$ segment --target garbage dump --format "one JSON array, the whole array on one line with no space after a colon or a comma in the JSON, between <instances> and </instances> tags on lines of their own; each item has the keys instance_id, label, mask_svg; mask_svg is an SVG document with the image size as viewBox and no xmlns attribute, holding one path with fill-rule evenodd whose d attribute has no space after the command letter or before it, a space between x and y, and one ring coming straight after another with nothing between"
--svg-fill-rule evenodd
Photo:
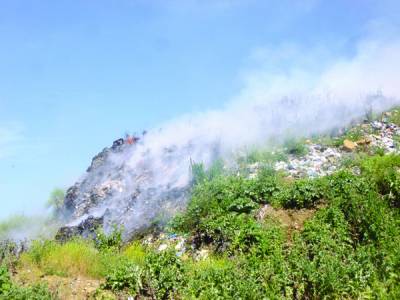
<instances>
[{"instance_id":1,"label":"garbage dump","mask_svg":"<svg viewBox=\"0 0 400 300\"><path fill-rule=\"evenodd\" d=\"M190 180L190 162L192 157L203 161L208 159L203 156L205 152L196 150L189 144L148 148L141 138L134 136L126 136L125 139L119 139L113 142L112 146L105 148L93 158L91 164L82 178L67 190L63 206L63 216L65 220L65 226L61 227L55 237L59 240L65 240L77 235L88 237L95 236L97 228L102 228L106 233L111 231L115 226L123 228L123 238L127 240L151 227L162 225L178 212L185 208Z\"/></svg>"}]
</instances>

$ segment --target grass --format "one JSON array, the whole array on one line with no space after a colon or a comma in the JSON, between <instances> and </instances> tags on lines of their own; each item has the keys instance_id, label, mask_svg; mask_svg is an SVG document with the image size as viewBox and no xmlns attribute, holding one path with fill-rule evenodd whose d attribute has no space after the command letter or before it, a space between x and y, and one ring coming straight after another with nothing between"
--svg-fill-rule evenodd
<instances>
[{"instance_id":1,"label":"grass","mask_svg":"<svg viewBox=\"0 0 400 300\"><path fill-rule=\"evenodd\" d=\"M116 265L123 259L121 255L117 255L107 252L102 252L96 249L92 242L78 239L62 244L53 241L35 241L28 252L23 254L20 261L23 268L34 267L38 267L45 275L73 276L80 275L93 278L102 278Z\"/></svg>"},{"instance_id":2,"label":"grass","mask_svg":"<svg viewBox=\"0 0 400 300\"><path fill-rule=\"evenodd\" d=\"M291 138L291 139L286 140L284 144L285 153L297 156L303 156L307 154L308 153L308 149L304 142L304 140Z\"/></svg>"},{"instance_id":3,"label":"grass","mask_svg":"<svg viewBox=\"0 0 400 300\"><path fill-rule=\"evenodd\" d=\"M247 164L258 163L262 163L271 164L278 161L287 161L288 158L286 153L285 153L281 151L272 151L269 149L252 149L247 155L244 159L244 162Z\"/></svg>"},{"instance_id":4,"label":"grass","mask_svg":"<svg viewBox=\"0 0 400 300\"><path fill-rule=\"evenodd\" d=\"M134 241L123 250L123 256L127 258L128 260L136 265L140 266L144 266L145 262L146 253L146 249L143 247L139 241Z\"/></svg>"}]
</instances>

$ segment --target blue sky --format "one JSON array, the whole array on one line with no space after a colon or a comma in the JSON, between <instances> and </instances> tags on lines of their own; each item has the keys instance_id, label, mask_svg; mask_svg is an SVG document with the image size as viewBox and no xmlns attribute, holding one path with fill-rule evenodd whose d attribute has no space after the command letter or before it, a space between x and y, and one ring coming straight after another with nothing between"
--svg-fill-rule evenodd
<instances>
[{"instance_id":1,"label":"blue sky","mask_svg":"<svg viewBox=\"0 0 400 300\"><path fill-rule=\"evenodd\" d=\"M290 68L297 61L289 60L276 60L264 56L285 45L294 45L298 52L296 58L300 59L316 49L322 49L314 63L307 62L308 67L317 69L337 57L351 56L357 43L375 27L384 23L396 28L400 7L395 1L348 0L338 1L306 0L302 1L234 0L204 0L170 1L166 0L66 1L1 0L0 5L0 172L1 217L17 212L38 212L54 187L67 187L83 173L94 155L126 132L140 132L183 114L221 107L239 92L243 85L243 74L260 67L269 70Z\"/></svg>"}]
</instances>

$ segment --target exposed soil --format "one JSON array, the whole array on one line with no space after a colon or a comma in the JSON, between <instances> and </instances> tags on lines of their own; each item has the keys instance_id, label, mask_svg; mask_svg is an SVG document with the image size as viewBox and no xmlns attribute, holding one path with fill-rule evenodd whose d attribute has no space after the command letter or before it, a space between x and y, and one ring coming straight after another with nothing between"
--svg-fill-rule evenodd
<instances>
[{"instance_id":1,"label":"exposed soil","mask_svg":"<svg viewBox=\"0 0 400 300\"><path fill-rule=\"evenodd\" d=\"M284 228L287 232L288 239L290 242L293 231L302 231L305 221L309 219L314 215L316 211L324 206L322 204L314 208L306 209L289 209L275 208L267 204L260 209L257 215L257 219L260 221L263 221L267 219L277 220Z\"/></svg>"},{"instance_id":2,"label":"exposed soil","mask_svg":"<svg viewBox=\"0 0 400 300\"><path fill-rule=\"evenodd\" d=\"M81 300L88 299L116 299L114 295L110 293L102 291L95 292L100 288L102 281L97 279L86 278L81 276L73 277L65 277L54 275L43 275L39 270L29 269L19 269L14 276L15 281L22 285L28 285L40 283L44 283L48 285L49 289L57 295L61 299Z\"/></svg>"}]
</instances>

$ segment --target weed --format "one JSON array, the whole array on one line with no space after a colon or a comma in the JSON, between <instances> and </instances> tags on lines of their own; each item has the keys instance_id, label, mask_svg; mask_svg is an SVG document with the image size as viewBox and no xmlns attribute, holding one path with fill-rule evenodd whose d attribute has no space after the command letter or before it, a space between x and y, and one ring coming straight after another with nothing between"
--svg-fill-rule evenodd
<instances>
[{"instance_id":1,"label":"weed","mask_svg":"<svg viewBox=\"0 0 400 300\"><path fill-rule=\"evenodd\" d=\"M323 199L326 185L326 180L322 179L301 179L288 186L288 187L280 190L275 196L277 202L286 208L309 208L315 206L317 202Z\"/></svg>"},{"instance_id":2,"label":"weed","mask_svg":"<svg viewBox=\"0 0 400 300\"><path fill-rule=\"evenodd\" d=\"M104 233L104 231L100 228L96 231L95 244L97 249L101 251L117 251L121 249L122 247L122 236L123 228L119 228L115 225L114 227L113 225L113 230L108 234Z\"/></svg>"},{"instance_id":3,"label":"weed","mask_svg":"<svg viewBox=\"0 0 400 300\"><path fill-rule=\"evenodd\" d=\"M167 250L160 253L154 252L150 252L146 257L146 267L147 281L149 293L153 295L158 299L170 299L175 298L176 295L185 278L184 276L183 265L180 259L175 254L175 252Z\"/></svg>"},{"instance_id":4,"label":"weed","mask_svg":"<svg viewBox=\"0 0 400 300\"><path fill-rule=\"evenodd\" d=\"M119 266L109 274L105 277L105 282L102 286L102 288L111 290L116 291L128 290L131 295L135 296L140 293L143 288L144 270L140 267L132 263L128 262Z\"/></svg>"},{"instance_id":5,"label":"weed","mask_svg":"<svg viewBox=\"0 0 400 300\"><path fill-rule=\"evenodd\" d=\"M101 252L95 248L92 242L78 239L76 239L61 245L53 241L35 241L28 252L22 255L22 264L27 265L33 264L37 266L46 274L54 274L62 276L67 276L82 275L95 278L99 278L105 275L122 259L120 255L116 255L110 252Z\"/></svg>"},{"instance_id":6,"label":"weed","mask_svg":"<svg viewBox=\"0 0 400 300\"><path fill-rule=\"evenodd\" d=\"M49 299L49 300L58 298L57 296L51 293L48 289L46 285L41 284L25 287L18 286L12 282L8 269L4 265L0 267L0 299L30 300L45 300Z\"/></svg>"},{"instance_id":7,"label":"weed","mask_svg":"<svg viewBox=\"0 0 400 300\"><path fill-rule=\"evenodd\" d=\"M303 156L307 154L308 153L308 149L304 143L304 141L300 140L292 139L288 139L284 144L285 151L288 155L289 154L297 156Z\"/></svg>"},{"instance_id":8,"label":"weed","mask_svg":"<svg viewBox=\"0 0 400 300\"><path fill-rule=\"evenodd\" d=\"M245 158L245 162L246 164L250 164L259 162L264 163L271 164L278 161L287 161L288 158L286 153L285 153L281 151L272 151L269 149L254 149L249 152Z\"/></svg>"},{"instance_id":9,"label":"weed","mask_svg":"<svg viewBox=\"0 0 400 300\"><path fill-rule=\"evenodd\" d=\"M211 166L207 169L205 167L202 163L192 163L191 166L192 180L195 185L204 181L209 181L216 177L221 176L224 172L224 165L222 160L220 159L216 159Z\"/></svg>"},{"instance_id":10,"label":"weed","mask_svg":"<svg viewBox=\"0 0 400 300\"><path fill-rule=\"evenodd\" d=\"M123 256L136 265L140 266L144 266L145 262L146 251L139 241L135 241L129 245L123 252Z\"/></svg>"}]
</instances>

